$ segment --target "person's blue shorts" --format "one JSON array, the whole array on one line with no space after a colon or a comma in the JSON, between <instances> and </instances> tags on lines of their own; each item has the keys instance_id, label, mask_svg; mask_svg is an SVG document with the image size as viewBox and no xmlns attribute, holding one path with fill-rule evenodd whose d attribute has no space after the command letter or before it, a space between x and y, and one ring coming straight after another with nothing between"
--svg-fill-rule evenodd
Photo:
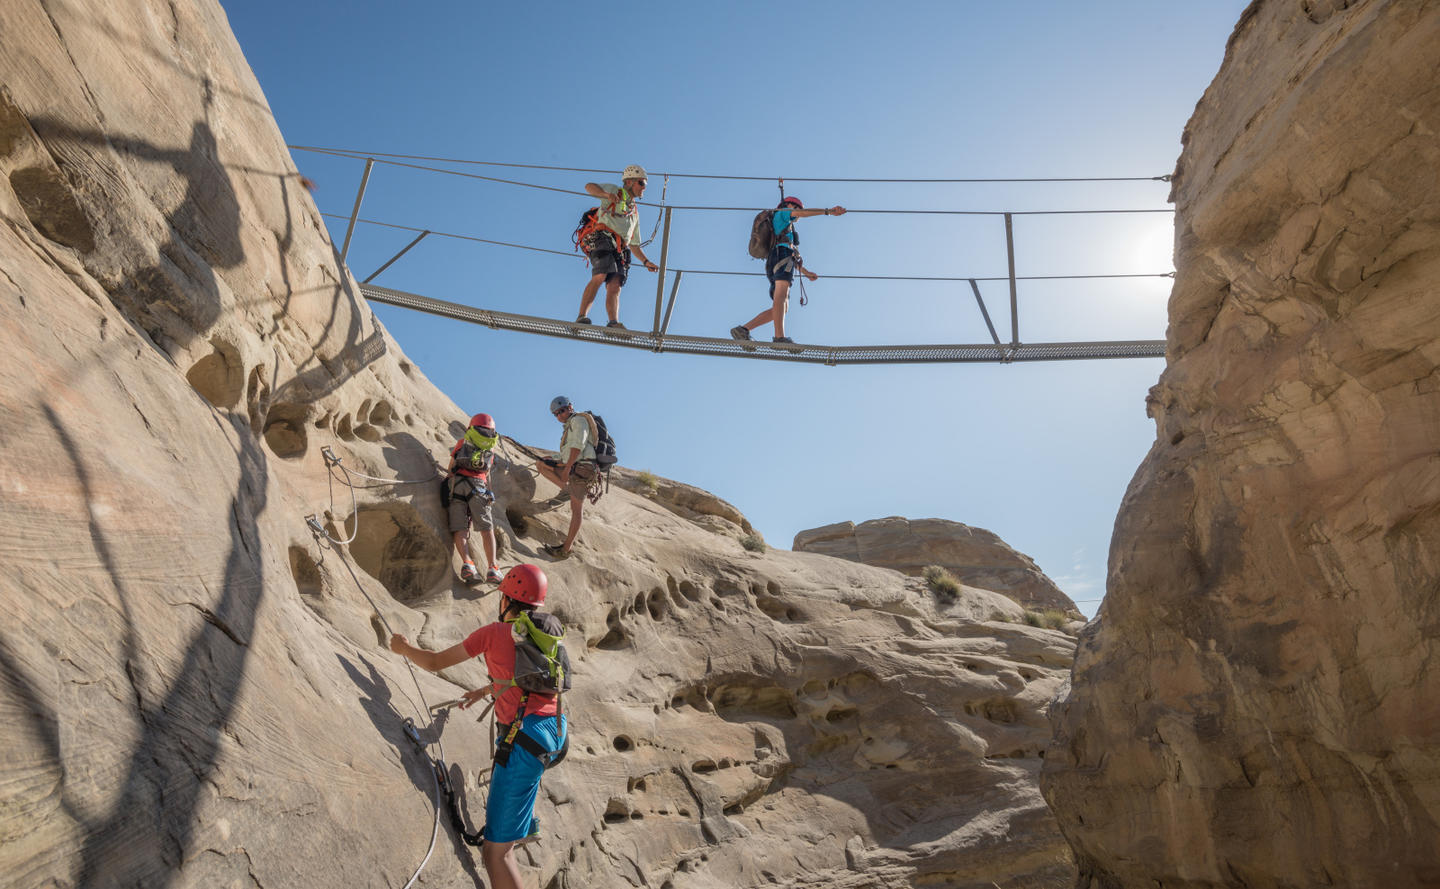
<instances>
[{"instance_id":1,"label":"person's blue shorts","mask_svg":"<svg viewBox=\"0 0 1440 889\"><path fill-rule=\"evenodd\" d=\"M514 842L527 836L531 830L534 806L544 767L534 756L517 745L512 749L506 767L496 765L493 771L486 808L485 840L495 843ZM521 729L540 745L551 751L558 750L562 746L565 718L550 716L531 715L524 717Z\"/></svg>"},{"instance_id":2,"label":"person's blue shorts","mask_svg":"<svg viewBox=\"0 0 1440 889\"><path fill-rule=\"evenodd\" d=\"M778 281L793 282L795 270L795 247L784 244L777 244L770 252L767 258L765 270L769 283L769 296L773 299L775 286Z\"/></svg>"}]
</instances>

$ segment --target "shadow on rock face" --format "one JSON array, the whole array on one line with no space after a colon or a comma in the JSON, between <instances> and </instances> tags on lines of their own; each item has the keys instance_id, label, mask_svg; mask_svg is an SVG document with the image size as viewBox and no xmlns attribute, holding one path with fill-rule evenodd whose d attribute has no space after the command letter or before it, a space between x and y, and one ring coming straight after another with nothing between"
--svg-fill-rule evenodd
<instances>
[{"instance_id":1,"label":"shadow on rock face","mask_svg":"<svg viewBox=\"0 0 1440 889\"><path fill-rule=\"evenodd\" d=\"M165 215L170 239L154 246L159 258L155 264L131 269L108 290L113 301L163 349L167 341L184 347L196 336L205 334L222 314L222 295L215 269L236 268L246 259L240 235L241 209L231 178L220 160L217 139L207 120L195 120L188 147L165 147L134 136L111 135L97 130L79 130L57 119L39 116L29 119L35 134L46 143L78 143L98 150L87 162L73 151L70 158L86 177L112 177L98 151L113 151L132 159L169 165L185 184L183 199ZM79 237L82 221L89 227L82 192L65 178L27 173L21 178L27 215L42 233L81 251L82 255L103 247L93 236Z\"/></svg>"},{"instance_id":2,"label":"shadow on rock face","mask_svg":"<svg viewBox=\"0 0 1440 889\"><path fill-rule=\"evenodd\" d=\"M431 762L420 754L404 734L403 725L404 718L392 703L393 695L383 676L363 657L358 658L363 670L344 656L337 654L337 660L361 693L360 702L381 738L392 746L417 790L432 797L436 788ZM484 886L468 848L457 834L449 819L442 815L441 820L445 823L460 862L477 887ZM448 721L449 711L443 710L426 725L416 724L420 740L428 747L440 740ZM457 792L462 813L468 809L464 795L464 775L459 765L452 764L447 771L452 786Z\"/></svg>"}]
</instances>

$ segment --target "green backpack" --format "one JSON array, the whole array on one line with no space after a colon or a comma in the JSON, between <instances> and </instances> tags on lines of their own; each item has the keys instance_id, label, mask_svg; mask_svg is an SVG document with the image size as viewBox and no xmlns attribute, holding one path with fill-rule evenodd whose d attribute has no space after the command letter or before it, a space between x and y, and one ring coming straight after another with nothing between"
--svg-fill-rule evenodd
<instances>
[{"instance_id":1,"label":"green backpack","mask_svg":"<svg viewBox=\"0 0 1440 889\"><path fill-rule=\"evenodd\" d=\"M515 676L509 683L529 692L558 695L571 689L572 682L569 657L563 642L565 632L558 618L549 613L534 612L529 614L522 614L513 622L515 627L524 633L515 641Z\"/></svg>"},{"instance_id":2,"label":"green backpack","mask_svg":"<svg viewBox=\"0 0 1440 889\"><path fill-rule=\"evenodd\" d=\"M519 745L537 758L547 770L559 764L568 753L570 730L565 730L560 750L547 751L521 730L529 694L536 693L556 695L557 701L557 719L564 714L561 694L572 687L570 664L563 642L564 630L559 620L552 613L534 612L521 615L512 622L521 633L515 640L515 663L514 678L496 685L519 687L522 691L516 717L496 746L494 758L499 765L506 766L513 746Z\"/></svg>"}]
</instances>

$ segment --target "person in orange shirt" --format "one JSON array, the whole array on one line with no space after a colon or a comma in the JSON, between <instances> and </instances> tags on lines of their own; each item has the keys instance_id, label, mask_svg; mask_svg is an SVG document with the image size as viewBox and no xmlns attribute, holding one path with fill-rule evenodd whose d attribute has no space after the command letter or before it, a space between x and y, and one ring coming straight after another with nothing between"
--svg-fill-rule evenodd
<instances>
[{"instance_id":1,"label":"person in orange shirt","mask_svg":"<svg viewBox=\"0 0 1440 889\"><path fill-rule=\"evenodd\" d=\"M566 746L566 723L556 695L524 690L514 684L516 659L514 623L524 614L543 632L561 636L563 631L556 616L535 610L546 600L548 581L544 571L534 564L521 564L509 570L500 584L499 619L476 630L460 643L439 652L416 648L401 634L391 635L390 649L433 673L482 655L492 684L467 692L460 705L463 709L487 697L495 697L496 737L507 738L514 720L521 719L520 728L503 761L497 756L490 783L483 837L482 858L492 889L520 889L521 879L514 853L515 844L535 838L533 810L544 769Z\"/></svg>"}]
</instances>

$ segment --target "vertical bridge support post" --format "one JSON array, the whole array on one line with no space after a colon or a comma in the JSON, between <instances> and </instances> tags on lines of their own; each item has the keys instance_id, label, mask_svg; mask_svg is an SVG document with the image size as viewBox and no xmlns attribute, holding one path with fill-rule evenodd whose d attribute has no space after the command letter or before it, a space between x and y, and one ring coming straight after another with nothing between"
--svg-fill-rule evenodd
<instances>
[{"instance_id":1,"label":"vertical bridge support post","mask_svg":"<svg viewBox=\"0 0 1440 889\"><path fill-rule=\"evenodd\" d=\"M374 158L367 158L362 178L347 229L340 256L340 262L343 268L346 264L348 252L356 222L374 163Z\"/></svg>"},{"instance_id":2,"label":"vertical bridge support post","mask_svg":"<svg viewBox=\"0 0 1440 889\"><path fill-rule=\"evenodd\" d=\"M668 254L668 244L670 232L672 208L666 207L664 213L664 219L661 254L657 276L658 278L652 334L658 336L661 330L661 315Z\"/></svg>"},{"instance_id":3,"label":"vertical bridge support post","mask_svg":"<svg viewBox=\"0 0 1440 889\"><path fill-rule=\"evenodd\" d=\"M1020 343L1018 332L1018 313L1016 272L1013 231L1013 219L1011 213L1005 212L1004 217L1007 253L1012 335L1011 346L1016 348Z\"/></svg>"}]
</instances>

